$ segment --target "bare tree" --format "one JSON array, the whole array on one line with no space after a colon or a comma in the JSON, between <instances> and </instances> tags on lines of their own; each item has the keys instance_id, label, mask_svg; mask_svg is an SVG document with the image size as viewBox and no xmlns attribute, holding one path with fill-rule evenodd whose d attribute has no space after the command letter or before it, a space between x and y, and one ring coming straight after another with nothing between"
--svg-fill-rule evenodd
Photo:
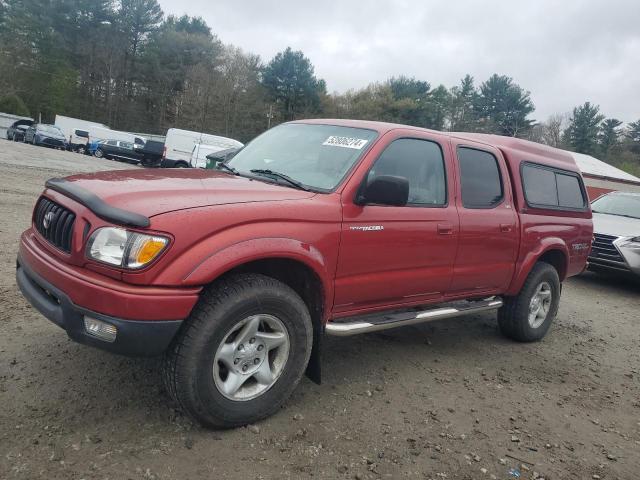
<instances>
[{"instance_id":1,"label":"bare tree","mask_svg":"<svg viewBox=\"0 0 640 480\"><path fill-rule=\"evenodd\" d=\"M542 125L542 141L547 145L558 148L562 148L564 144L562 136L568 121L568 114L552 114Z\"/></svg>"}]
</instances>

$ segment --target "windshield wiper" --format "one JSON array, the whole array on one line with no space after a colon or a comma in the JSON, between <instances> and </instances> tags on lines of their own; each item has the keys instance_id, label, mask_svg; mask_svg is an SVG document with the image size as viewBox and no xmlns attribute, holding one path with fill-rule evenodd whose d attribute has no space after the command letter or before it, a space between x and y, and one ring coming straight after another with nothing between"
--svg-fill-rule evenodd
<instances>
[{"instance_id":1,"label":"windshield wiper","mask_svg":"<svg viewBox=\"0 0 640 480\"><path fill-rule=\"evenodd\" d=\"M250 172L255 174L262 175L269 175L284 180L293 186L301 190L310 191L305 185L297 181L286 175L279 172L274 171L267 169L251 169Z\"/></svg>"},{"instance_id":2,"label":"windshield wiper","mask_svg":"<svg viewBox=\"0 0 640 480\"><path fill-rule=\"evenodd\" d=\"M239 175L239 172L234 168L230 166L223 162L218 162L215 167L215 169L219 170L223 169L235 175ZM218 168L221 167L223 168Z\"/></svg>"}]
</instances>

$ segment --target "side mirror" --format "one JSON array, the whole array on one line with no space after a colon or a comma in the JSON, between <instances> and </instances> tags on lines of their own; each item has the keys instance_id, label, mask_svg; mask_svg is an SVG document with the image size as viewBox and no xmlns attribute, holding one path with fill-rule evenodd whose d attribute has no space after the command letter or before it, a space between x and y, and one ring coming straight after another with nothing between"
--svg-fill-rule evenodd
<instances>
[{"instance_id":1,"label":"side mirror","mask_svg":"<svg viewBox=\"0 0 640 480\"><path fill-rule=\"evenodd\" d=\"M397 206L403 206L407 204L409 191L409 182L407 178L398 176L392 176L382 175L375 178L369 183L361 189L356 201L357 205L374 204Z\"/></svg>"}]
</instances>

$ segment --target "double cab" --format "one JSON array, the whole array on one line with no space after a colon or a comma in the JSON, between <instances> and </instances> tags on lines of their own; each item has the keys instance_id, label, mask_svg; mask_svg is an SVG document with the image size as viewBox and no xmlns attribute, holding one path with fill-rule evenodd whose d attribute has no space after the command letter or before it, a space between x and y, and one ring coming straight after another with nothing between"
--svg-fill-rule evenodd
<instances>
[{"instance_id":1,"label":"double cab","mask_svg":"<svg viewBox=\"0 0 640 480\"><path fill-rule=\"evenodd\" d=\"M581 174L570 153L518 139L491 135L440 132L394 124L348 120L309 120L287 123L268 130L214 170L178 169L113 171L49 180L34 209L31 227L22 234L17 264L17 281L25 297L47 318L63 328L73 340L117 353L142 356L163 355L163 376L167 391L186 413L208 427L233 427L256 421L277 411L305 373L319 382L323 336L348 336L479 312L496 310L499 329L509 338L524 342L540 340L546 334L558 310L562 281L585 270L593 235L592 216Z\"/></svg>"}]
</instances>

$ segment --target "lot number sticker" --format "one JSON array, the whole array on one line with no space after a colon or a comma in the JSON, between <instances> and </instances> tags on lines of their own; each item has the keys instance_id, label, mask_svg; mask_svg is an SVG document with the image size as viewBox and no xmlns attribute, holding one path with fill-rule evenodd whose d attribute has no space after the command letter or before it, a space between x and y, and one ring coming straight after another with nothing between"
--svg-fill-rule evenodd
<instances>
[{"instance_id":1,"label":"lot number sticker","mask_svg":"<svg viewBox=\"0 0 640 480\"><path fill-rule=\"evenodd\" d=\"M365 146L368 140L361 139L349 137L335 136L331 136L321 145L329 146L333 146L360 150Z\"/></svg>"}]
</instances>

